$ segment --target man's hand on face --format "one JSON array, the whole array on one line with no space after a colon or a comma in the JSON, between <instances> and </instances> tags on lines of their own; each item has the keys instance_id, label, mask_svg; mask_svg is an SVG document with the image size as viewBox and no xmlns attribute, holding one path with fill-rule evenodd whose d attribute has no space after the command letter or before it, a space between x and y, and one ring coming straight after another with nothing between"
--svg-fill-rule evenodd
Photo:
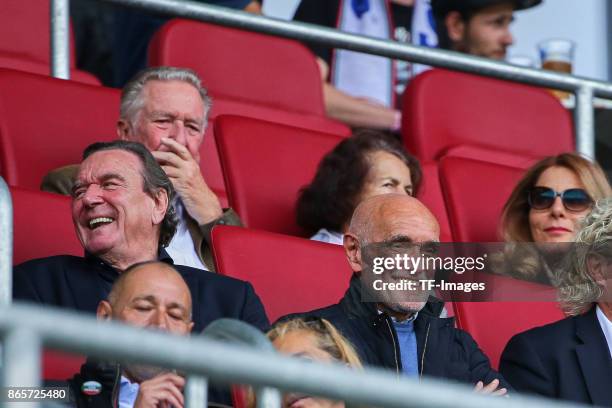
<instances>
[{"instance_id":1,"label":"man's hand on face","mask_svg":"<svg viewBox=\"0 0 612 408\"><path fill-rule=\"evenodd\" d=\"M150 380L144 381L140 384L138 395L134 404L134 408L150 408L164 407L184 408L184 397L182 391L185 385L185 379L173 373L165 373L154 377Z\"/></svg>"},{"instance_id":2,"label":"man's hand on face","mask_svg":"<svg viewBox=\"0 0 612 408\"><path fill-rule=\"evenodd\" d=\"M218 219L222 214L222 209L218 198L208 186L202 176L199 165L186 147L172 139L166 138L161 138L161 144L167 147L169 151L153 151L152 154L161 166L168 176L178 194L181 198L184 205L189 215L197 221L199 225L203 225Z\"/></svg>"},{"instance_id":3,"label":"man's hand on face","mask_svg":"<svg viewBox=\"0 0 612 408\"><path fill-rule=\"evenodd\" d=\"M474 388L474 392L482 394L488 394L494 396L504 396L508 397L507 390L506 388L498 388L499 384L500 383L498 379L495 379L485 386L482 381L478 381Z\"/></svg>"}]
</instances>

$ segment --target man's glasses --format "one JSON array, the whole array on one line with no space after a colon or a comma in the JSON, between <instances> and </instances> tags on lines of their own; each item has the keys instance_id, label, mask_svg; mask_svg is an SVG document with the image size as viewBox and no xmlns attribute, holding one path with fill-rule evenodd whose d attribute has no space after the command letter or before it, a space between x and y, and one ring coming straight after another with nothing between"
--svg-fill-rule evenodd
<instances>
[{"instance_id":1,"label":"man's glasses","mask_svg":"<svg viewBox=\"0 0 612 408\"><path fill-rule=\"evenodd\" d=\"M541 210L547 209L551 207L557 197L561 197L562 203L567 210L574 212L580 212L590 208L592 204L592 200L585 190L578 188L568 189L562 192L557 192L549 187L533 187L528 194L528 201L529 205L532 209Z\"/></svg>"}]
</instances>

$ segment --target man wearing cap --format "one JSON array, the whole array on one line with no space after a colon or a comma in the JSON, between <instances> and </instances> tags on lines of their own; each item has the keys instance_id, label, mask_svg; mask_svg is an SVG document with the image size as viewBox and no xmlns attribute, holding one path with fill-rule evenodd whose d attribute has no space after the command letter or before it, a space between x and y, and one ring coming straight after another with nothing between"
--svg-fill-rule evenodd
<instances>
[{"instance_id":1,"label":"man wearing cap","mask_svg":"<svg viewBox=\"0 0 612 408\"><path fill-rule=\"evenodd\" d=\"M507 47L513 43L513 37L508 28L514 19L513 12L517 10L522 10L538 5L542 0L432 0L431 4L436 23L439 48L452 50L478 56L501 60L505 59Z\"/></svg>"}]
</instances>

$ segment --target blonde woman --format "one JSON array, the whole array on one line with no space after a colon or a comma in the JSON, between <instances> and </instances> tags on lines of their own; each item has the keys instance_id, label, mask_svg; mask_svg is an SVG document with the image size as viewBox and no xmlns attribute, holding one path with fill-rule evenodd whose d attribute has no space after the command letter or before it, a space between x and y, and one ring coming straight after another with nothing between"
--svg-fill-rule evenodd
<instances>
[{"instance_id":1,"label":"blonde woman","mask_svg":"<svg viewBox=\"0 0 612 408\"><path fill-rule=\"evenodd\" d=\"M612 190L606 177L600 166L575 153L564 153L543 159L530 168L514 189L504 207L501 219L501 229L504 240L512 244L507 247L503 258L503 265L495 268L500 273L527 280L548 284L557 284L554 270L561 257L559 253L568 247L562 243L574 242L581 220L590 212L594 202L600 199L612 196ZM538 245L521 244L534 242Z\"/></svg>"},{"instance_id":2,"label":"blonde woman","mask_svg":"<svg viewBox=\"0 0 612 408\"><path fill-rule=\"evenodd\" d=\"M352 346L329 321L315 317L307 317L278 322L268 333L268 337L280 353L324 363L341 363L361 370L362 365L356 352ZM288 393L283 396L283 408L344 408L344 402L331 400L300 393Z\"/></svg>"}]
</instances>

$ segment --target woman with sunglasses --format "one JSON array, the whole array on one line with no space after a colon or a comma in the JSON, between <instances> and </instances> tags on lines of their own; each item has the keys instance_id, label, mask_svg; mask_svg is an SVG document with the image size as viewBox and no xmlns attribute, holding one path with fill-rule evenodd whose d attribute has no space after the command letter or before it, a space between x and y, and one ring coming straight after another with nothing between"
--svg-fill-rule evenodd
<instances>
[{"instance_id":1,"label":"woman with sunglasses","mask_svg":"<svg viewBox=\"0 0 612 408\"><path fill-rule=\"evenodd\" d=\"M534 257L534 247L525 245L511 246L505 256L506 261L504 266L508 273L514 276L543 283L554 283L553 269L550 260L561 258L557 256L548 257L547 263L546 255L564 247L560 243L574 242L581 221L590 211L594 201L607 197L612 196L612 190L601 167L596 163L590 161L575 153L564 153L543 159L530 168L514 189L504 207L501 219L501 227L505 241L515 243L535 242L540 250Z\"/></svg>"},{"instance_id":2,"label":"woman with sunglasses","mask_svg":"<svg viewBox=\"0 0 612 408\"><path fill-rule=\"evenodd\" d=\"M268 337L275 347L280 353L322 363L340 363L354 368L361 369L362 365L356 352L347 339L343 337L329 321L316 317L305 317L278 322L268 333ZM344 408L345 404L340 401L335 401L300 393L288 393L283 396L282 404L283 408Z\"/></svg>"}]
</instances>

